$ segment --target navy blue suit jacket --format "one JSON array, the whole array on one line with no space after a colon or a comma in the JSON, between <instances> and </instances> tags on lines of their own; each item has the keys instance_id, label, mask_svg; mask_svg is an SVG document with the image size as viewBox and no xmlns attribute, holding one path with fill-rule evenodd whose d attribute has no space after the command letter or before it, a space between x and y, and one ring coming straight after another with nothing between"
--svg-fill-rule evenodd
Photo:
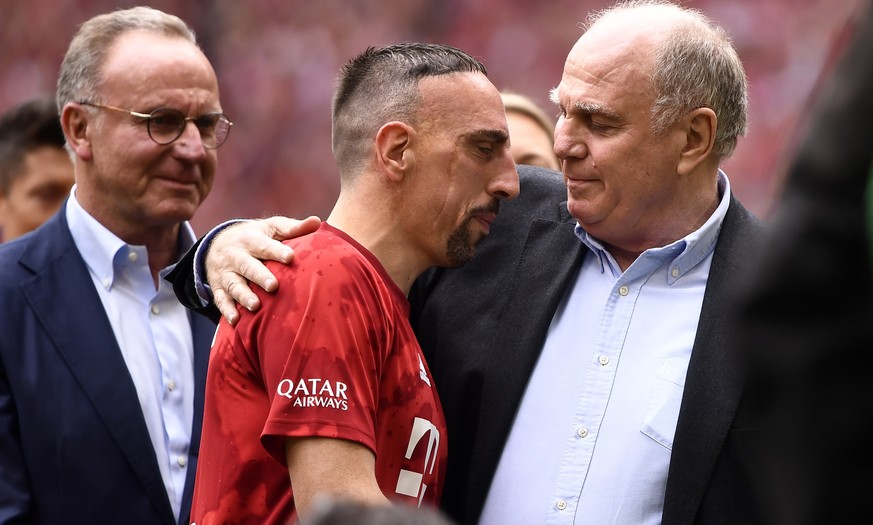
<instances>
[{"instance_id":1,"label":"navy blue suit jacket","mask_svg":"<svg viewBox=\"0 0 873 525\"><path fill-rule=\"evenodd\" d=\"M0 246L0 524L23 523L52 524L176 524L133 383L85 263L73 242L63 210L33 233ZM215 324L200 316L191 316L196 390L192 436L180 522L187 523L198 456L206 367Z\"/></svg>"}]
</instances>

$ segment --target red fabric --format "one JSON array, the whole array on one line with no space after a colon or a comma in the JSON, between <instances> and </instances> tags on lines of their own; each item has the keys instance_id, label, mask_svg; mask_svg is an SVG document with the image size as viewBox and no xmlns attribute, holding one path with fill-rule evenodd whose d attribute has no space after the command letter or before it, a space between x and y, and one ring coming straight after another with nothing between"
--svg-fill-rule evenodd
<instances>
[{"instance_id":1,"label":"red fabric","mask_svg":"<svg viewBox=\"0 0 873 525\"><path fill-rule=\"evenodd\" d=\"M297 253L292 265L269 265L281 284L276 294L260 293L262 308L255 314L244 313L235 329L222 320L212 350L208 372L202 438L191 520L199 525L218 523L290 523L296 516L285 455L285 438L292 436L321 436L356 441L372 449L376 456L376 479L387 498L413 504L437 505L442 488L447 450L445 422L437 392L408 321L409 302L372 254L342 232L324 223L317 233L287 242ZM405 482L407 495L397 493L399 479Z\"/></svg>"}]
</instances>

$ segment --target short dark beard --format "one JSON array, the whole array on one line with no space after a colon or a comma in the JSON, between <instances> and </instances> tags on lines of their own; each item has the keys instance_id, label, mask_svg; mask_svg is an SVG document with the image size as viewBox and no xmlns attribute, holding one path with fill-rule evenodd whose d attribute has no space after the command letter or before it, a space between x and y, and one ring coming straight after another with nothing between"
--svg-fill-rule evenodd
<instances>
[{"instance_id":1,"label":"short dark beard","mask_svg":"<svg viewBox=\"0 0 873 525\"><path fill-rule=\"evenodd\" d=\"M476 214L485 213L497 213L499 208L499 201L495 198L490 205L482 206L472 209L468 214L468 218L449 235L446 245L446 253L450 267L458 267L463 265L470 261L474 256L476 251L476 247L471 238L470 225Z\"/></svg>"}]
</instances>

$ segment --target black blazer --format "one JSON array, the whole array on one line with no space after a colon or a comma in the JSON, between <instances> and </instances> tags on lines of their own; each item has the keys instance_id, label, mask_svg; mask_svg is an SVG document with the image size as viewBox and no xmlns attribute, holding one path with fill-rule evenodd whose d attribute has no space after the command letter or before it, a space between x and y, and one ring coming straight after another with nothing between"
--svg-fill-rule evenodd
<instances>
[{"instance_id":1,"label":"black blazer","mask_svg":"<svg viewBox=\"0 0 873 525\"><path fill-rule=\"evenodd\" d=\"M540 168L519 165L521 192L518 198L503 204L489 236L480 244L473 261L458 269L431 269L417 280L410 294L412 308L411 320L436 381L448 423L449 459L442 508L461 525L478 522L492 478L524 390L543 345L554 312L586 255L574 232L575 221L566 209L566 190L560 174ZM719 237L705 294L697 338L692 353L674 443L666 493L663 524L738 524L755 522L756 511L746 470L748 422L739 406L744 383L728 349L723 322L733 303L734 281L746 270L746 260L763 231L763 224L732 199ZM169 277L179 298L185 305L217 320L219 314L213 306L200 309L193 283L193 256L196 247L189 250Z\"/></svg>"},{"instance_id":2,"label":"black blazer","mask_svg":"<svg viewBox=\"0 0 873 525\"><path fill-rule=\"evenodd\" d=\"M519 403L540 352L555 311L588 252L574 234L575 221L567 212L565 187L558 173L520 165L521 190L519 199L504 203L489 235L480 245L473 260L461 269L433 269L418 280L410 297L413 304L412 322L433 373L448 421L449 464L442 504L448 514L461 523L477 523ZM663 517L663 524L735 524L755 522L756 510L748 477L744 445L749 429L740 402L743 390L742 377L728 347L723 323L733 303L735 283L745 270L752 248L763 232L763 224L732 199L717 242L685 385L668 476Z\"/></svg>"},{"instance_id":3,"label":"black blazer","mask_svg":"<svg viewBox=\"0 0 873 525\"><path fill-rule=\"evenodd\" d=\"M74 243L66 222L64 208L37 231L0 246L0 437L0 523L59 524L99 524L122 523L134 525L175 524L136 391L86 265ZM195 403L186 482L179 523L187 524L198 454L206 369L215 324L199 316L190 316L194 347Z\"/></svg>"}]
</instances>

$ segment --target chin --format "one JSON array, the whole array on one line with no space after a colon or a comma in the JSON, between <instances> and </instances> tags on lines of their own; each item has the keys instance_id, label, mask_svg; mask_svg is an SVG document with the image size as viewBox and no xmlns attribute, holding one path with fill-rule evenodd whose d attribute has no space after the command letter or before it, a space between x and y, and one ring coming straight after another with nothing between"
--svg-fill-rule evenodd
<instances>
[{"instance_id":1,"label":"chin","mask_svg":"<svg viewBox=\"0 0 873 525\"><path fill-rule=\"evenodd\" d=\"M183 222L191 220L198 207L196 206L190 205L188 206L175 206L156 210L151 214L152 218L168 226L173 226Z\"/></svg>"},{"instance_id":2,"label":"chin","mask_svg":"<svg viewBox=\"0 0 873 525\"><path fill-rule=\"evenodd\" d=\"M456 245L448 244L445 254L445 267L460 267L472 260L475 255L476 249L474 244L463 244L465 245L454 244Z\"/></svg>"},{"instance_id":3,"label":"chin","mask_svg":"<svg viewBox=\"0 0 873 525\"><path fill-rule=\"evenodd\" d=\"M463 265L470 261L475 256L477 240L475 243L472 238L471 230L467 222L464 225L456 229L449 237L446 244L446 257L448 261L448 267L458 267Z\"/></svg>"},{"instance_id":4,"label":"chin","mask_svg":"<svg viewBox=\"0 0 873 525\"><path fill-rule=\"evenodd\" d=\"M571 196L567 203L567 209L571 216L579 222L580 224L591 223L593 218L594 212L590 201L585 201L577 199L573 200Z\"/></svg>"}]
</instances>

